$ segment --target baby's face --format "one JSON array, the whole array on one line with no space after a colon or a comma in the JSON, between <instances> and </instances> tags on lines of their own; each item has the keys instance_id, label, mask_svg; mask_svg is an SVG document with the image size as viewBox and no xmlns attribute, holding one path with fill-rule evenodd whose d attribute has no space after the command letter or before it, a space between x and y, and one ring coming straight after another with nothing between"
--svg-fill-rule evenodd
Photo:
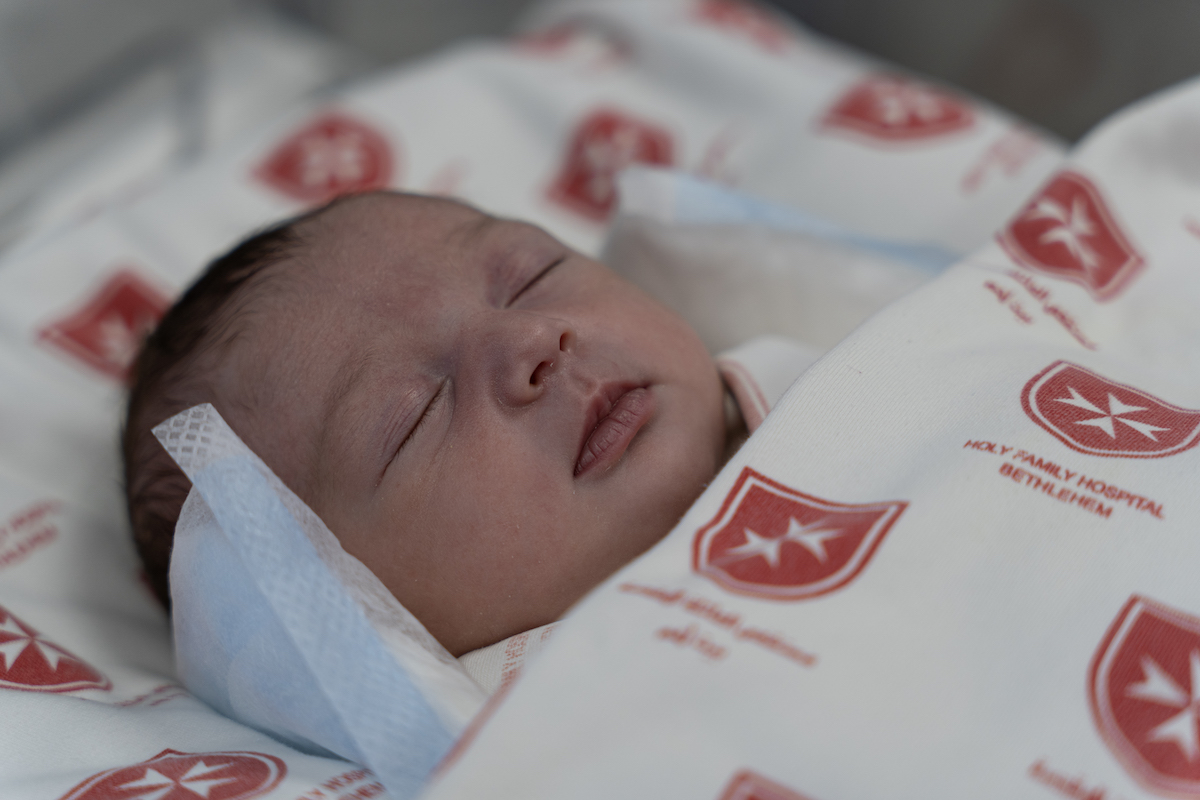
<instances>
[{"instance_id":1,"label":"baby's face","mask_svg":"<svg viewBox=\"0 0 1200 800\"><path fill-rule=\"evenodd\" d=\"M662 538L715 473L724 447L721 384L710 356L686 323L599 263L574 252L534 226L490 217L456 202L378 193L345 201L301 225L304 252L282 270L270 293L246 318L250 333L235 345L218 394L246 398L246 382L267 387L253 403L225 403L250 444L309 503L339 539L455 655L554 620L592 587Z\"/></svg>"}]
</instances>

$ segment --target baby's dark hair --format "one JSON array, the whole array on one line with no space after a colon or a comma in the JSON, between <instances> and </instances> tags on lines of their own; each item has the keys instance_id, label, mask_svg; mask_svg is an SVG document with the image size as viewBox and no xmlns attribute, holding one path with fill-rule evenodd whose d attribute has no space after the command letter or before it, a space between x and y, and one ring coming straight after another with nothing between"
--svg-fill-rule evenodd
<instances>
[{"instance_id":1,"label":"baby's dark hair","mask_svg":"<svg viewBox=\"0 0 1200 800\"><path fill-rule=\"evenodd\" d=\"M134 539L150 587L165 607L170 608L168 573L175 526L191 483L153 436L151 429L164 420L196 404L213 400L207 366L238 333L238 320L248 295L266 279L265 271L293 255L301 243L295 226L311 214L276 225L249 238L215 260L165 315L153 332L147 337L132 369L130 393L122 436L126 501Z\"/></svg>"}]
</instances>

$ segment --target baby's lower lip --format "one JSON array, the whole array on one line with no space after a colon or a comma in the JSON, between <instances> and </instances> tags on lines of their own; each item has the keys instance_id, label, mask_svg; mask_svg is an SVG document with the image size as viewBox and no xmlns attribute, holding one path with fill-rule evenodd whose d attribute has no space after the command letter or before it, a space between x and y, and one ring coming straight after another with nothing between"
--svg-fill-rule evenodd
<instances>
[{"instance_id":1,"label":"baby's lower lip","mask_svg":"<svg viewBox=\"0 0 1200 800\"><path fill-rule=\"evenodd\" d=\"M612 467L621 458L636 435L651 417L654 410L654 397L645 386L631 389L620 396L606 415L602 416L584 442L574 469L575 477Z\"/></svg>"}]
</instances>

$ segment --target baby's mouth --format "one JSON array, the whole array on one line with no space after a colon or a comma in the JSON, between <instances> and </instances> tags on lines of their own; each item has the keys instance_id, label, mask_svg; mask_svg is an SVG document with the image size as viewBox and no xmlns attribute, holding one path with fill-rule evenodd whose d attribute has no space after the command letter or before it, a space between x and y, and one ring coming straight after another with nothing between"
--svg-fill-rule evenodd
<instances>
[{"instance_id":1,"label":"baby's mouth","mask_svg":"<svg viewBox=\"0 0 1200 800\"><path fill-rule=\"evenodd\" d=\"M589 406L584 428L582 442L574 469L575 477L610 468L621 458L638 432L650 419L654 410L654 398L647 387L624 384L612 384L602 388Z\"/></svg>"}]
</instances>

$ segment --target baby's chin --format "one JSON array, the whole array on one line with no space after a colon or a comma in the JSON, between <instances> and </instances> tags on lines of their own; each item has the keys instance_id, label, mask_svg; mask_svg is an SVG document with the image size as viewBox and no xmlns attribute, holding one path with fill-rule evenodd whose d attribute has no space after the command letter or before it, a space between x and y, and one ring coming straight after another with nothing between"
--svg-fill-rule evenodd
<instances>
[{"instance_id":1,"label":"baby's chin","mask_svg":"<svg viewBox=\"0 0 1200 800\"><path fill-rule=\"evenodd\" d=\"M650 522L642 539L642 545L635 557L659 542L671 532L712 481L721 466L721 455L724 449L725 437L721 435L710 437L710 446L695 449L672 471L662 473L672 476L671 485L658 493L653 512L646 515Z\"/></svg>"}]
</instances>

